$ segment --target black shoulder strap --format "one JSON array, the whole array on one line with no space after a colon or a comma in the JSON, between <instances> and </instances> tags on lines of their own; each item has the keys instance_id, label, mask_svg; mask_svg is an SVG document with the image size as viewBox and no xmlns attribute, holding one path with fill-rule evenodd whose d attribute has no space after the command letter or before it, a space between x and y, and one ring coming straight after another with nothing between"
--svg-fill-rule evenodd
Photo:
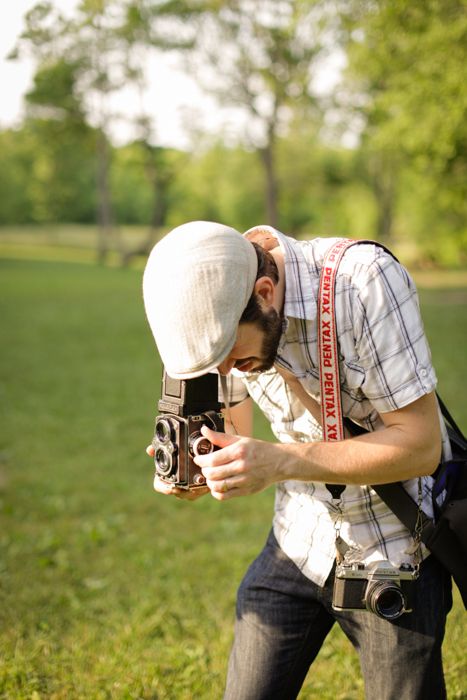
<instances>
[{"instance_id":1,"label":"black shoulder strap","mask_svg":"<svg viewBox=\"0 0 467 700\"><path fill-rule=\"evenodd\" d=\"M443 416L446 422L449 424L462 442L466 443L467 441L461 430L458 426L445 404L439 395L440 394L436 394L439 405Z\"/></svg>"},{"instance_id":2,"label":"black shoulder strap","mask_svg":"<svg viewBox=\"0 0 467 700\"><path fill-rule=\"evenodd\" d=\"M433 520L426 515L418 506L404 488L401 482L397 482L387 484L373 485L372 488L404 525L408 528L410 532L414 533L417 526L420 530L420 535L422 542L426 543L430 538L434 530L434 525Z\"/></svg>"}]
</instances>

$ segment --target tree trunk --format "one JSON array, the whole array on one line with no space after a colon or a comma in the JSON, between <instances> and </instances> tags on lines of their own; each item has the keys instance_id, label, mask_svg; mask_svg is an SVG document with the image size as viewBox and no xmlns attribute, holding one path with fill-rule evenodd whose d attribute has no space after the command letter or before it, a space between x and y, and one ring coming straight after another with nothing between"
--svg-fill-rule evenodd
<instances>
[{"instance_id":1,"label":"tree trunk","mask_svg":"<svg viewBox=\"0 0 467 700\"><path fill-rule=\"evenodd\" d=\"M259 149L260 158L264 168L265 178L265 199L266 223L276 228L278 227L278 184L275 169L274 146L274 142L271 138L264 148Z\"/></svg>"},{"instance_id":2,"label":"tree trunk","mask_svg":"<svg viewBox=\"0 0 467 700\"><path fill-rule=\"evenodd\" d=\"M154 182L153 195L153 207L150 224L146 236L137 248L129 250L123 252L121 258L123 267L128 266L132 258L136 256L148 256L155 242L158 229L164 225L167 211L167 206L164 197L164 193L162 192L158 182Z\"/></svg>"},{"instance_id":3,"label":"tree trunk","mask_svg":"<svg viewBox=\"0 0 467 700\"><path fill-rule=\"evenodd\" d=\"M375 195L378 209L377 214L376 234L378 240L386 244L390 242L392 236L393 230L395 199L396 166L391 157L384 153L378 153L370 162L370 171L372 188Z\"/></svg>"},{"instance_id":4,"label":"tree trunk","mask_svg":"<svg viewBox=\"0 0 467 700\"><path fill-rule=\"evenodd\" d=\"M146 236L140 244L135 248L124 252L122 256L122 266L127 266L132 258L136 256L147 256L150 252L155 242L157 232L165 223L168 208L167 197L167 191L173 176L172 172L168 171L164 167L161 160L156 163L154 150L147 141L143 141L143 145L146 157L145 170L147 177L152 189L152 198L153 196L151 216Z\"/></svg>"},{"instance_id":5,"label":"tree trunk","mask_svg":"<svg viewBox=\"0 0 467 700\"><path fill-rule=\"evenodd\" d=\"M379 192L381 193L378 199L377 237L378 240L384 243L389 243L392 236L393 218L393 192L385 190Z\"/></svg>"},{"instance_id":6,"label":"tree trunk","mask_svg":"<svg viewBox=\"0 0 467 700\"><path fill-rule=\"evenodd\" d=\"M97 136L96 150L97 164L97 213L98 229L97 252L97 259L99 264L104 264L107 258L113 233L113 220L109 181L110 159L109 146L107 138L102 129L99 129Z\"/></svg>"}]
</instances>

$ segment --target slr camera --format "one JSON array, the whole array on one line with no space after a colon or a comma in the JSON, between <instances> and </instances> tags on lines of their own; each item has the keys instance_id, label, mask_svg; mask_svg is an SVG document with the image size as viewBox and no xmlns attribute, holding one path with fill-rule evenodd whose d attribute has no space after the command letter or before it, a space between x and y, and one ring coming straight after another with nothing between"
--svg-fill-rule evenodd
<instances>
[{"instance_id":1,"label":"slr camera","mask_svg":"<svg viewBox=\"0 0 467 700\"><path fill-rule=\"evenodd\" d=\"M367 566L361 562L355 563L342 563L337 565L335 575L332 606L334 610L357 610L366 609L385 619L394 620L406 612L411 612L412 606L412 585L418 576L418 570L408 563L404 563L398 568L394 567L387 559L371 563Z\"/></svg>"},{"instance_id":2,"label":"slr camera","mask_svg":"<svg viewBox=\"0 0 467 700\"><path fill-rule=\"evenodd\" d=\"M224 432L224 421L220 411L221 405L218 400L218 377L214 374L208 374L194 379L178 380L169 376L164 369L162 379L162 394L158 404L159 415L155 418L155 429L153 441L155 468L157 474L162 481L187 490L205 485L205 479L200 469L193 461L194 456L206 454L218 449L200 433L203 424L219 432Z\"/></svg>"}]
</instances>

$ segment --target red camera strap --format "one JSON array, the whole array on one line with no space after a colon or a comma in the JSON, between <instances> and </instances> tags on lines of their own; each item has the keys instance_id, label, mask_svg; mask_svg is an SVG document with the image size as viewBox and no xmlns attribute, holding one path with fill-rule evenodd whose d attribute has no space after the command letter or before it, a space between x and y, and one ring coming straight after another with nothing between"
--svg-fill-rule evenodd
<instances>
[{"instance_id":1,"label":"red camera strap","mask_svg":"<svg viewBox=\"0 0 467 700\"><path fill-rule=\"evenodd\" d=\"M338 359L338 343L335 313L335 284L338 267L345 251L351 246L361 242L356 240L346 239L341 239L328 250L325 257L320 277L318 309L318 353L320 365L320 381L323 441L335 441L344 439L344 430L342 414Z\"/></svg>"}]
</instances>

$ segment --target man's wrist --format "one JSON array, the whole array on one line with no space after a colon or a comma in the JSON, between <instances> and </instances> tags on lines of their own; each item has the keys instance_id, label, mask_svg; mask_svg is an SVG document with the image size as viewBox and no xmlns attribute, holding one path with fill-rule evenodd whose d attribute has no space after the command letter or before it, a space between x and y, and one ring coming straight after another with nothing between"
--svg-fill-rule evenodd
<instances>
[{"instance_id":1,"label":"man's wrist","mask_svg":"<svg viewBox=\"0 0 467 700\"><path fill-rule=\"evenodd\" d=\"M312 466L312 451L311 449L312 443L307 443L306 465L304 462L304 455L301 453L304 447L303 443L276 443L277 451L277 458L275 466L275 482L280 482L290 480L299 480L308 481L312 480L308 472Z\"/></svg>"}]
</instances>

